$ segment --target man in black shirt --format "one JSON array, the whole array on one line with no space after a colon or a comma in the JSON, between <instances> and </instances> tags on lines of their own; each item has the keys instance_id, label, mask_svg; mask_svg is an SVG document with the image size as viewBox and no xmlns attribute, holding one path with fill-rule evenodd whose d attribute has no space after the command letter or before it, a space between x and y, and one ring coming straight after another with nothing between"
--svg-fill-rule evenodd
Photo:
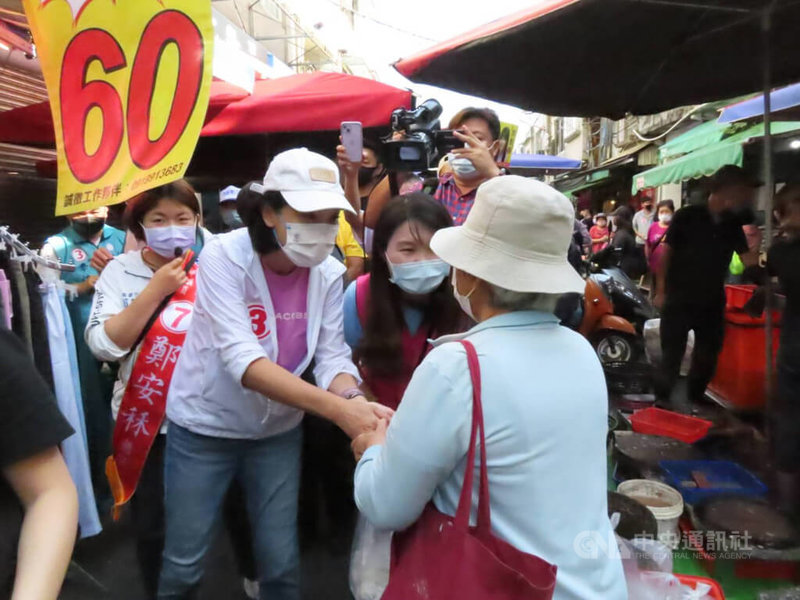
<instances>
[{"instance_id":1,"label":"man in black shirt","mask_svg":"<svg viewBox=\"0 0 800 600\"><path fill-rule=\"evenodd\" d=\"M662 375L657 386L657 400L662 405L668 403L680 369L689 330L695 331L695 346L688 381L688 397L693 403L702 400L708 384L713 377L724 337L724 284L733 252L739 253L746 267L757 263L757 250L750 253L742 226L754 220L753 205L757 186L739 166L726 165L711 178L708 206L687 206L676 213L664 240L663 267L657 278L655 304L661 311Z\"/></svg>"},{"instance_id":2,"label":"man in black shirt","mask_svg":"<svg viewBox=\"0 0 800 600\"><path fill-rule=\"evenodd\" d=\"M14 597L56 600L67 568L76 536L78 503L76 490L58 447L59 443L73 434L73 430L60 413L50 391L28 356L22 343L9 331L0 329L0 461L1 476L0 480L0 599L9 598L13 588Z\"/></svg>"}]
</instances>

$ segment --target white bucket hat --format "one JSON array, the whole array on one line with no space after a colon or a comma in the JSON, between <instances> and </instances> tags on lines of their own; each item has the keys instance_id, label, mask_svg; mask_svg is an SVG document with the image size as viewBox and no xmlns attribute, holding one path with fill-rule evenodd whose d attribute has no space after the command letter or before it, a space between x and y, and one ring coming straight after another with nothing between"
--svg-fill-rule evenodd
<instances>
[{"instance_id":1,"label":"white bucket hat","mask_svg":"<svg viewBox=\"0 0 800 600\"><path fill-rule=\"evenodd\" d=\"M564 195L544 183L523 177L510 175L493 178L479 186L474 204L463 226L437 230L431 241L431 248L440 258L452 266L499 287L518 292L558 294L584 291L585 282L567 261L567 254L573 233L574 211L571 203Z\"/></svg>"},{"instance_id":2,"label":"white bucket hat","mask_svg":"<svg viewBox=\"0 0 800 600\"><path fill-rule=\"evenodd\" d=\"M297 148L280 153L273 158L264 177L263 186L254 185L250 188L261 193L272 190L280 192L288 204L296 211L304 213L330 209L337 209L356 213L345 196L339 181L339 171L335 163L322 155L312 152L305 148Z\"/></svg>"}]
</instances>

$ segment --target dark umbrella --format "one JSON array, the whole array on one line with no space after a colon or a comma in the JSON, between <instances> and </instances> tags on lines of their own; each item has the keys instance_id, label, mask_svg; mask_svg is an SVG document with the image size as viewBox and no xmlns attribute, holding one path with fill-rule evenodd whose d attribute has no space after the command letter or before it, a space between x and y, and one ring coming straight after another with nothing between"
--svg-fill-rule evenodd
<instances>
[{"instance_id":1,"label":"dark umbrella","mask_svg":"<svg viewBox=\"0 0 800 600\"><path fill-rule=\"evenodd\" d=\"M445 42L394 64L397 70L414 81L437 85L551 114L620 118L627 114L649 114L684 105L699 103L764 90L764 181L768 188L766 230L768 240L772 235L772 195L773 187L770 89L800 80L800 53L797 46L800 27L800 0L549 0ZM770 397L772 368L771 311L767 309L766 386Z\"/></svg>"}]
</instances>

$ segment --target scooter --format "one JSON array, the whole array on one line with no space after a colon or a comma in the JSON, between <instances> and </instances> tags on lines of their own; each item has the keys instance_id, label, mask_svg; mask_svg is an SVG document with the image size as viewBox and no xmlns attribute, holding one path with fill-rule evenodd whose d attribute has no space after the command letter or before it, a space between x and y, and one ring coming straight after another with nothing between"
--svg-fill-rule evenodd
<instances>
[{"instance_id":1,"label":"scooter","mask_svg":"<svg viewBox=\"0 0 800 600\"><path fill-rule=\"evenodd\" d=\"M589 266L589 273L582 301L578 296L564 298L556 312L562 319L563 324L576 330L589 340L603 365L610 391L619 394L642 394L651 391L651 370L646 358L642 334L645 321L655 317L655 310L634 282L617 266L602 266L592 262Z\"/></svg>"}]
</instances>

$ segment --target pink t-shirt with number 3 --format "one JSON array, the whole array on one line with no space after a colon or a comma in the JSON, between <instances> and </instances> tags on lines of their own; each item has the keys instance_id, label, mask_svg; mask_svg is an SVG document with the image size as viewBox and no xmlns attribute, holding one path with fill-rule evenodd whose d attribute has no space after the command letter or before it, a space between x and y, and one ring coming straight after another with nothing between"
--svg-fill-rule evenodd
<instances>
[{"instance_id":1,"label":"pink t-shirt with number 3","mask_svg":"<svg viewBox=\"0 0 800 600\"><path fill-rule=\"evenodd\" d=\"M307 353L307 328L308 324L307 301L309 281L309 269L299 267L287 275L279 275L264 267L265 277L275 312L277 340L279 352L276 363L292 373L303 360Z\"/></svg>"}]
</instances>

